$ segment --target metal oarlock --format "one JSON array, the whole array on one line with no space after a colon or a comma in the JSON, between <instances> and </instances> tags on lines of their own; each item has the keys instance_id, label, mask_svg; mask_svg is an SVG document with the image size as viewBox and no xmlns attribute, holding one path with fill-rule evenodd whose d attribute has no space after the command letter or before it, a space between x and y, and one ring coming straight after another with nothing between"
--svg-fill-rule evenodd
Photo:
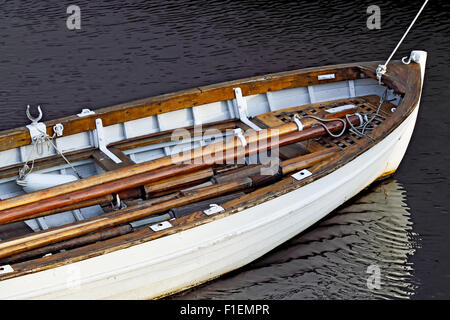
<instances>
[{"instance_id":1,"label":"metal oarlock","mask_svg":"<svg viewBox=\"0 0 450 320\"><path fill-rule=\"evenodd\" d=\"M112 203L111 201L111 206L113 210L117 210L126 208L127 207L126 204L121 201L119 194L115 194L115 200L114 198Z\"/></svg>"},{"instance_id":2,"label":"metal oarlock","mask_svg":"<svg viewBox=\"0 0 450 320\"><path fill-rule=\"evenodd\" d=\"M56 135L56 136L61 137L63 134L64 127L63 126L61 123L59 123L53 126L53 130Z\"/></svg>"},{"instance_id":3,"label":"metal oarlock","mask_svg":"<svg viewBox=\"0 0 450 320\"><path fill-rule=\"evenodd\" d=\"M247 143L246 139L243 134L243 130L240 128L236 128L238 129L234 129L234 136L238 138L239 138L239 139L241 143L242 147L246 147Z\"/></svg>"},{"instance_id":4,"label":"metal oarlock","mask_svg":"<svg viewBox=\"0 0 450 320\"><path fill-rule=\"evenodd\" d=\"M30 109L30 105L27 105L27 107L26 114L29 120L33 122L31 123L38 123L41 119L43 115L40 105L38 105L37 110L38 108L39 115L36 117L32 117L29 110Z\"/></svg>"},{"instance_id":5,"label":"metal oarlock","mask_svg":"<svg viewBox=\"0 0 450 320\"><path fill-rule=\"evenodd\" d=\"M303 124L302 124L298 115L299 114L295 114L293 117L293 120L296 124L298 128L298 131L302 131L303 129Z\"/></svg>"},{"instance_id":6,"label":"metal oarlock","mask_svg":"<svg viewBox=\"0 0 450 320\"><path fill-rule=\"evenodd\" d=\"M40 121L43 115L42 111L40 106L37 107L39 113L40 114L36 117L31 116L30 111L30 105L27 105L26 114L28 118L31 122L32 123L26 126L28 128L32 142L33 143L45 137L46 133L46 125Z\"/></svg>"}]
</instances>

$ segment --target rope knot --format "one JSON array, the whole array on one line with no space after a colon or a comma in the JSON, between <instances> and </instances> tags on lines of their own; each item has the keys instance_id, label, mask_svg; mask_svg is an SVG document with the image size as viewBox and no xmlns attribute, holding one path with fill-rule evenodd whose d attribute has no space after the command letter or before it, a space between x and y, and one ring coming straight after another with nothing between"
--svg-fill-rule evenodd
<instances>
[{"instance_id":1,"label":"rope knot","mask_svg":"<svg viewBox=\"0 0 450 320\"><path fill-rule=\"evenodd\" d=\"M378 66L376 70L376 74L379 84L381 84L381 80L382 76L386 73L387 69L386 65L378 65Z\"/></svg>"}]
</instances>

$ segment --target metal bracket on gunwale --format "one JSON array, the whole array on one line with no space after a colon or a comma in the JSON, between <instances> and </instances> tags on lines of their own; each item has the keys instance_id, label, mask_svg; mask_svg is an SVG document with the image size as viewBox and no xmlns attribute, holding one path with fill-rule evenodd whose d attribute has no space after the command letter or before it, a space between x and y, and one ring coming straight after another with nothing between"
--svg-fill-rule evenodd
<instances>
[{"instance_id":1,"label":"metal bracket on gunwale","mask_svg":"<svg viewBox=\"0 0 450 320\"><path fill-rule=\"evenodd\" d=\"M322 75L318 75L318 80L324 80L335 79L335 74L326 74Z\"/></svg>"},{"instance_id":2,"label":"metal bracket on gunwale","mask_svg":"<svg viewBox=\"0 0 450 320\"><path fill-rule=\"evenodd\" d=\"M42 138L45 137L46 133L46 125L40 121L43 115L42 111L40 106L37 107L39 114L37 117L32 117L30 113L30 105L27 105L26 114L28 118L32 123L26 126L28 128L32 142L33 143Z\"/></svg>"},{"instance_id":3,"label":"metal bracket on gunwale","mask_svg":"<svg viewBox=\"0 0 450 320\"><path fill-rule=\"evenodd\" d=\"M9 265L2 265L4 266L0 266L0 274L4 274L9 273L14 271L14 269Z\"/></svg>"},{"instance_id":4,"label":"metal bracket on gunwale","mask_svg":"<svg viewBox=\"0 0 450 320\"><path fill-rule=\"evenodd\" d=\"M157 223L150 226L151 229L156 232L157 231L163 230L168 228L172 227L172 225L171 223L167 221L162 221L164 222Z\"/></svg>"},{"instance_id":5,"label":"metal bracket on gunwale","mask_svg":"<svg viewBox=\"0 0 450 320\"><path fill-rule=\"evenodd\" d=\"M97 136L97 140L96 142L100 150L113 161L116 163L121 163L122 161L117 156L107 149L107 141L105 137L103 125L102 126L102 121L99 117L95 120Z\"/></svg>"},{"instance_id":6,"label":"metal bracket on gunwale","mask_svg":"<svg viewBox=\"0 0 450 320\"><path fill-rule=\"evenodd\" d=\"M244 137L243 132L241 128L236 128L238 129L234 129L234 136L238 138L239 138L240 141L242 146L243 147L245 148L247 144L246 138Z\"/></svg>"},{"instance_id":7,"label":"metal bracket on gunwale","mask_svg":"<svg viewBox=\"0 0 450 320\"><path fill-rule=\"evenodd\" d=\"M203 211L206 215L210 215L224 211L225 211L225 209L219 205L215 204L210 204L210 208Z\"/></svg>"},{"instance_id":8,"label":"metal bracket on gunwale","mask_svg":"<svg viewBox=\"0 0 450 320\"><path fill-rule=\"evenodd\" d=\"M80 117L84 117L86 116L95 114L95 112L87 108L83 108L85 109L82 109L81 113L78 113L77 116Z\"/></svg>"},{"instance_id":9,"label":"metal bracket on gunwale","mask_svg":"<svg viewBox=\"0 0 450 320\"><path fill-rule=\"evenodd\" d=\"M306 169L304 169L292 175L291 176L295 179L299 181L304 179L312 175L312 173Z\"/></svg>"},{"instance_id":10,"label":"metal bracket on gunwale","mask_svg":"<svg viewBox=\"0 0 450 320\"><path fill-rule=\"evenodd\" d=\"M297 126L298 130L298 131L302 131L303 129L303 124L302 124L298 115L299 114L295 114L293 117L293 120Z\"/></svg>"},{"instance_id":11,"label":"metal bracket on gunwale","mask_svg":"<svg viewBox=\"0 0 450 320\"><path fill-rule=\"evenodd\" d=\"M240 87L236 87L238 88L234 88L235 95L236 99L235 99L239 115L239 119L245 124L257 131L258 131L262 130L258 126L249 120L247 114L247 105L246 101L243 97L242 95L242 91Z\"/></svg>"}]
</instances>

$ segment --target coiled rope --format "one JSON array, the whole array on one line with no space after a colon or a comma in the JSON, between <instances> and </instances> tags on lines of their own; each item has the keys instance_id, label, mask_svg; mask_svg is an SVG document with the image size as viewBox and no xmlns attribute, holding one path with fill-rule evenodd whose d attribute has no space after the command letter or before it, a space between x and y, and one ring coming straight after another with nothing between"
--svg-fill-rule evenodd
<instances>
[{"instance_id":1,"label":"coiled rope","mask_svg":"<svg viewBox=\"0 0 450 320\"><path fill-rule=\"evenodd\" d=\"M330 136L337 138L343 135L346 129L346 121L340 118L326 119L321 118L311 115L307 115L302 118L311 118L317 120L318 122L311 126L313 127L319 125L321 125L327 132ZM332 133L324 123L325 122L330 122L333 121L341 121L343 124L343 129L337 134Z\"/></svg>"},{"instance_id":2,"label":"coiled rope","mask_svg":"<svg viewBox=\"0 0 450 320\"><path fill-rule=\"evenodd\" d=\"M306 115L300 118L296 113L294 117L296 116L300 119L311 118L319 121L311 126L313 127L319 125L323 127L327 132L331 136L335 138L341 137L345 132L348 123L350 127L349 131L359 136L366 136L371 137L367 135L367 130L373 130L367 126L378 117L385 121L386 118L379 113L383 104L387 99L388 89L386 88L380 98L379 104L375 112L365 113L357 113L349 114L345 115L345 119L338 118L326 119L311 115ZM343 124L343 128L340 133L335 134L331 132L325 124L325 122L330 122L332 121L341 121ZM353 125L349 117L352 116L358 116L361 123L357 126Z\"/></svg>"}]
</instances>

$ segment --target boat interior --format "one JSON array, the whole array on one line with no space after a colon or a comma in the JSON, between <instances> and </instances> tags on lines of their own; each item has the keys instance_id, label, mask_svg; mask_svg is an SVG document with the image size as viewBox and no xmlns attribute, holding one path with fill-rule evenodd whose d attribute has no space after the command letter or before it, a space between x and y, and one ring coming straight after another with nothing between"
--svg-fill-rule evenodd
<instances>
[{"instance_id":1,"label":"boat interior","mask_svg":"<svg viewBox=\"0 0 450 320\"><path fill-rule=\"evenodd\" d=\"M0 280L7 279L77 261L173 234L236 213L311 182L352 160L395 129L411 112L418 99L417 88L420 84L420 71L417 65L405 65L395 60L380 84L376 78L375 71L377 63L351 64L305 69L251 78L192 89L96 110L84 109L80 114L44 123L48 138L38 143L32 141L33 129L25 127L0 132L0 202L13 199L59 184L91 177L170 156L177 152L203 147L216 142L237 137L243 133L268 129L306 119L313 119L313 128L340 117L357 114L365 118L363 126L351 126L339 134L325 134L312 138L280 146L275 156L278 163L274 174L264 176L259 154L245 156L241 162L216 163L199 169L65 206L52 208L37 214L0 223ZM63 227L78 225L102 217L116 217L145 208L152 211L143 217L55 242L44 242L34 247L7 251L16 239L27 239ZM37 181L19 182L33 172ZM307 176L299 178L294 175L301 172Z\"/></svg>"}]
</instances>

